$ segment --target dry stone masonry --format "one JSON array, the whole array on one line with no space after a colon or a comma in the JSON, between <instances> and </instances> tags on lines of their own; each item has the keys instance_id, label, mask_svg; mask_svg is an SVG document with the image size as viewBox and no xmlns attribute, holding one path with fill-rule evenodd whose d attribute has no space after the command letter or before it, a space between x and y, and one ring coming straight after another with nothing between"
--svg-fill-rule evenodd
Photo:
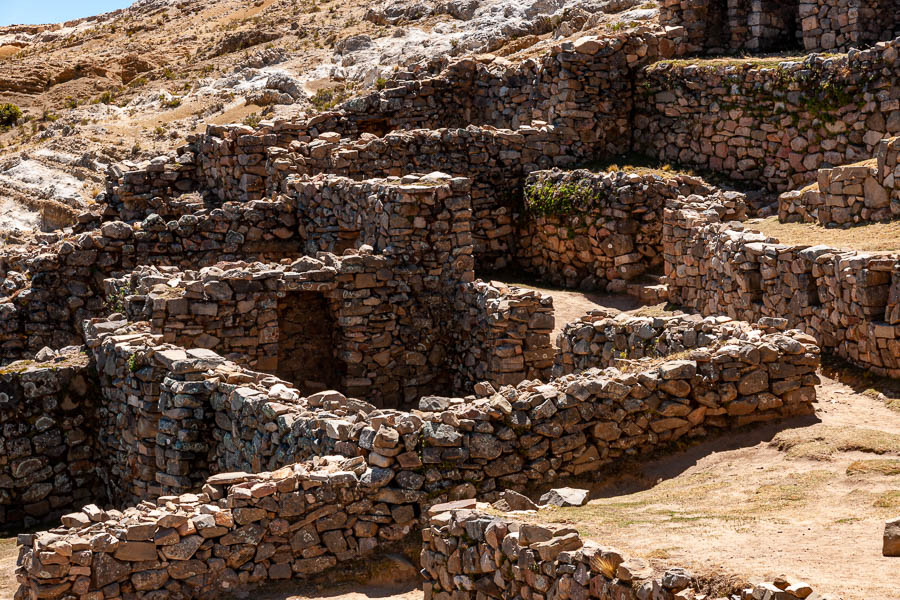
<instances>
[{"instance_id":1,"label":"dry stone masonry","mask_svg":"<svg viewBox=\"0 0 900 600\"><path fill-rule=\"evenodd\" d=\"M798 190L784 193L779 198L779 221L784 222L814 222L820 225L845 227L850 225L892 220L900 216L900 198L894 189L897 172L897 137L880 141L876 150L876 158L853 164L818 170L817 183Z\"/></svg>"},{"instance_id":2,"label":"dry stone masonry","mask_svg":"<svg viewBox=\"0 0 900 600\"><path fill-rule=\"evenodd\" d=\"M61 514L93 502L101 502L107 496L96 464L100 454L96 437L97 413L96 384L87 356L74 347L55 353L49 350L42 353L39 360L16 362L0 369L0 423L3 433L0 443L0 524L3 529L29 527L40 521L58 519Z\"/></svg>"},{"instance_id":3,"label":"dry stone masonry","mask_svg":"<svg viewBox=\"0 0 900 600\"><path fill-rule=\"evenodd\" d=\"M697 310L706 315L723 315L753 321L763 318L786 319L789 326L801 328L818 340L822 346L873 372L894 377L900 376L900 286L900 257L894 254L876 254L834 249L826 246L787 246L736 223L711 222L709 216L694 209L675 206L666 210L666 273L671 301Z\"/></svg>"},{"instance_id":4,"label":"dry stone masonry","mask_svg":"<svg viewBox=\"0 0 900 600\"><path fill-rule=\"evenodd\" d=\"M21 593L37 597L112 597L133 593L139 598L174 595L195 599L266 580L308 576L404 538L420 525L430 505L457 498L495 497L501 489L522 489L530 483L595 471L621 456L648 452L689 434L811 411L819 349L803 333L763 334L710 352L697 351L690 360L669 360L640 373L592 370L545 383L527 382L495 392L489 384L479 386L484 395L465 398L424 397L418 410L407 413L381 408L328 391L305 398L284 382L247 371L207 351L186 351L162 344L140 324L99 320L88 327L103 380L104 398L121 405L124 380L140 380L148 367L164 370L154 455L161 497L119 513L74 513L63 518L64 529L22 536ZM164 495L206 469L222 470L202 483L202 494ZM123 421L141 429L143 417ZM242 465L256 474L230 472ZM186 466L180 479L171 470Z\"/></svg>"},{"instance_id":5,"label":"dry stone masonry","mask_svg":"<svg viewBox=\"0 0 900 600\"><path fill-rule=\"evenodd\" d=\"M17 529L65 513L50 531L21 534L17 600L165 600L210 598L276 580L303 579L421 541L426 600L592 598L675 600L690 597L697 583L681 568L653 574L613 550L586 544L573 530L519 523L472 510L476 499L490 501L565 478L581 477L737 427L813 413L821 347L876 373L900 378L900 256L779 244L747 229L748 196L672 170L561 171L635 152L782 193L781 217L837 225L894 218L899 200L897 55L893 20L872 17L885 3L834 0L693 2L664 0L661 27L567 40L517 62L490 56L439 61L396 72L383 89L313 117L248 126L216 124L167 156L111 168L106 191L73 230L39 237L34 246L0 248L0 521ZM699 315L635 319L593 312L563 326L556 343L553 297L476 276L509 266L551 283L668 300ZM789 49L801 43L816 50L870 45L840 56L812 55L800 60L700 61L666 60L697 52ZM742 592L742 600L808 598L811 588L779 579ZM888 522L884 547L893 553L896 527Z\"/></svg>"},{"instance_id":6,"label":"dry stone masonry","mask_svg":"<svg viewBox=\"0 0 900 600\"><path fill-rule=\"evenodd\" d=\"M647 272L662 271L662 254L663 210L667 201L694 194L709 196L715 189L697 177L659 172L600 172L555 170L534 172L527 178L525 193L525 213L518 231L516 260L519 268L539 275L543 280L573 288L590 289L623 288L625 283ZM727 193L732 218L743 218L746 210L741 194Z\"/></svg>"},{"instance_id":7,"label":"dry stone masonry","mask_svg":"<svg viewBox=\"0 0 900 600\"><path fill-rule=\"evenodd\" d=\"M433 507L423 535L425 542L421 558L425 579L425 600L496 598L543 598L562 597L578 600L614 598L624 600L672 600L703 594L699 584L686 569L675 567L656 575L643 559L624 556L620 551L582 538L574 528L561 525L541 525L498 516L479 509L472 503L465 507L450 505ZM740 600L767 598L797 600L812 597L812 590L805 582L782 579L761 583L741 591Z\"/></svg>"},{"instance_id":8,"label":"dry stone masonry","mask_svg":"<svg viewBox=\"0 0 900 600\"><path fill-rule=\"evenodd\" d=\"M678 48L680 52L718 54L745 51L774 51L804 48L809 51L847 50L894 38L900 28L896 17L897 5L894 0L663 0L660 4L660 21L663 25L685 27L684 41Z\"/></svg>"}]
</instances>

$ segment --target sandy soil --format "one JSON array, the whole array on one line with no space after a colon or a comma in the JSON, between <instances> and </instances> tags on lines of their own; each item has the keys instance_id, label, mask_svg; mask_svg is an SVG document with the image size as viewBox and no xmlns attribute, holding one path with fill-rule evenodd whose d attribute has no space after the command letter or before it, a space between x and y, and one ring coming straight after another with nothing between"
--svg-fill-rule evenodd
<instances>
[{"instance_id":1,"label":"sandy soil","mask_svg":"<svg viewBox=\"0 0 900 600\"><path fill-rule=\"evenodd\" d=\"M396 600L422 600L423 594L419 582L410 582L390 585L364 584L347 584L333 587L311 586L298 585L297 583L266 587L251 594L243 594L231 596L221 596L222 600L253 598L253 600L296 600L310 598L336 600L364 600L373 599Z\"/></svg>"}]
</instances>

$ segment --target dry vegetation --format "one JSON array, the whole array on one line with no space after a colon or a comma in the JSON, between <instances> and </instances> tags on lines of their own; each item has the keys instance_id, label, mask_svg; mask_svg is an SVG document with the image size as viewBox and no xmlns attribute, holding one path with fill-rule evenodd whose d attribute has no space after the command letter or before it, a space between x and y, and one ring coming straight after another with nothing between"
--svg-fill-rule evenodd
<instances>
[{"instance_id":1,"label":"dry vegetation","mask_svg":"<svg viewBox=\"0 0 900 600\"><path fill-rule=\"evenodd\" d=\"M891 252L900 251L900 221L855 226L845 229L826 228L815 224L803 223L780 223L776 216L746 221L747 228L777 239L783 244L792 245L826 245L841 249L878 252Z\"/></svg>"}]
</instances>

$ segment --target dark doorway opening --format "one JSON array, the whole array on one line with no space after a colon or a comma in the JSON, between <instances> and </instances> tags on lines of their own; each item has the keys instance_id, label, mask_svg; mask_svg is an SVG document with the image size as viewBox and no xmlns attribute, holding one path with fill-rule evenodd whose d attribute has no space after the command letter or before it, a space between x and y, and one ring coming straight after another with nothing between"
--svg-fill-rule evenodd
<instances>
[{"instance_id":1,"label":"dark doorway opening","mask_svg":"<svg viewBox=\"0 0 900 600\"><path fill-rule=\"evenodd\" d=\"M706 45L710 52L715 53L722 53L727 52L730 47L730 43L731 33L729 23L727 0L710 0L707 6L706 23Z\"/></svg>"},{"instance_id":2,"label":"dark doorway opening","mask_svg":"<svg viewBox=\"0 0 900 600\"><path fill-rule=\"evenodd\" d=\"M328 389L340 389L347 367L336 358L336 334L335 321L327 299L323 294L315 292L290 292L278 302L278 320L279 332L277 376L293 384L305 395Z\"/></svg>"},{"instance_id":3,"label":"dark doorway opening","mask_svg":"<svg viewBox=\"0 0 900 600\"><path fill-rule=\"evenodd\" d=\"M761 17L763 23L767 23L760 41L760 50L773 52L800 49L802 42L799 20L799 0L767 0L761 3L763 13Z\"/></svg>"}]
</instances>

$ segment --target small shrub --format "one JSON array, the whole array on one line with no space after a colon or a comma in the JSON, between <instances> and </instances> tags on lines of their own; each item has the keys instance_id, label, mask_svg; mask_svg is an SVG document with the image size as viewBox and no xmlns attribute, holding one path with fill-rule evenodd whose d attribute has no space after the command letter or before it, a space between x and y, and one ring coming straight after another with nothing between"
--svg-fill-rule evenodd
<instances>
[{"instance_id":1,"label":"small shrub","mask_svg":"<svg viewBox=\"0 0 900 600\"><path fill-rule=\"evenodd\" d=\"M262 118L259 114L254 112L246 117L243 121L243 124L254 128L258 127L259 123L261 122Z\"/></svg>"},{"instance_id":2,"label":"small shrub","mask_svg":"<svg viewBox=\"0 0 900 600\"><path fill-rule=\"evenodd\" d=\"M320 111L326 111L331 109L350 96L350 93L343 87L328 89L319 89L311 99L312 104Z\"/></svg>"},{"instance_id":3,"label":"small shrub","mask_svg":"<svg viewBox=\"0 0 900 600\"><path fill-rule=\"evenodd\" d=\"M386 86L387 81L384 77L380 77L376 80L375 85L376 89L381 90L383 90Z\"/></svg>"},{"instance_id":4,"label":"small shrub","mask_svg":"<svg viewBox=\"0 0 900 600\"><path fill-rule=\"evenodd\" d=\"M598 193L588 181L572 182L556 182L547 180L525 188L525 202L527 211L534 214L547 216L551 215L562 216L585 211L598 200Z\"/></svg>"},{"instance_id":5,"label":"small shrub","mask_svg":"<svg viewBox=\"0 0 900 600\"><path fill-rule=\"evenodd\" d=\"M17 106L10 103L0 104L0 126L14 126L22 117L22 110Z\"/></svg>"},{"instance_id":6,"label":"small shrub","mask_svg":"<svg viewBox=\"0 0 900 600\"><path fill-rule=\"evenodd\" d=\"M177 97L172 97L171 99L167 99L166 96L161 95L159 99L161 103L162 107L170 109L176 108L180 106L182 102L181 98Z\"/></svg>"},{"instance_id":7,"label":"small shrub","mask_svg":"<svg viewBox=\"0 0 900 600\"><path fill-rule=\"evenodd\" d=\"M109 90L102 92L102 94L96 99L96 103L101 103L107 105L109 105L113 103L115 99L115 96L113 92Z\"/></svg>"}]
</instances>

